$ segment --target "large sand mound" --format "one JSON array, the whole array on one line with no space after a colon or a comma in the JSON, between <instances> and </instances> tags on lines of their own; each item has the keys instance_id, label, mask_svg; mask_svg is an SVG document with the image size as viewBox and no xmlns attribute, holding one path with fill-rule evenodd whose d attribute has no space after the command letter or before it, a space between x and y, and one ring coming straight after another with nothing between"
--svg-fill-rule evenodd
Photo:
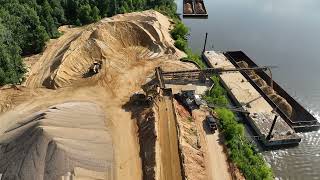
<instances>
[{"instance_id":1,"label":"large sand mound","mask_svg":"<svg viewBox=\"0 0 320 180\"><path fill-rule=\"evenodd\" d=\"M36 87L44 86L48 88L57 88L67 86L79 82L86 81L90 76L90 83L98 81L108 85L112 85L115 76L124 71L128 68L134 66L144 60L151 60L164 57L162 56L173 55L179 57L184 54L175 48L169 33L170 23L166 17L155 11L146 11L142 13L133 13L122 15L118 15L111 18L106 18L94 24L81 29L76 29L70 30L72 34L67 38L61 37L59 48L49 46L39 62L35 64L31 70L30 75L26 82L27 86ZM92 77L88 72L94 61L102 61L102 69L100 73Z\"/></svg>"},{"instance_id":2,"label":"large sand mound","mask_svg":"<svg viewBox=\"0 0 320 180\"><path fill-rule=\"evenodd\" d=\"M0 89L0 173L11 179L25 179L29 180L46 179L54 179L70 171L76 166L81 166L73 170L75 176L92 174L96 175L95 171L103 171L109 177L95 179L113 179L107 172L114 172L114 179L142 179L141 163L136 123L133 119L130 112L125 111L122 107L129 99L133 93L138 91L145 82L147 77L151 77L154 73L154 68L160 66L167 70L173 70L191 67L177 60L185 54L173 47L174 42L170 36L169 31L171 24L168 18L154 11L140 12L120 15L104 19L97 23L88 26L72 28L65 26L59 29L64 33L60 38L51 40L43 53L31 57L25 58L30 70L24 87L16 89ZM95 75L87 75L88 70L95 60L103 61L101 72ZM55 106L58 110L49 106L65 102L74 102ZM47 109L36 114L32 113L41 109ZM112 162L114 170L107 169ZM103 112L107 118L102 121ZM80 101L95 103L75 103ZM112 138L112 145L110 139L109 132ZM102 112L95 104L102 108Z\"/></svg>"},{"instance_id":3,"label":"large sand mound","mask_svg":"<svg viewBox=\"0 0 320 180\"><path fill-rule=\"evenodd\" d=\"M74 173L74 168L77 167L93 171L112 172L107 170L112 168L113 160L113 150L111 137L106 128L104 112L96 105L92 103L82 102L71 102L50 107L46 110L34 114L21 120L2 121L0 129L0 173L3 179L54 180L58 179L69 172Z\"/></svg>"}]
</instances>

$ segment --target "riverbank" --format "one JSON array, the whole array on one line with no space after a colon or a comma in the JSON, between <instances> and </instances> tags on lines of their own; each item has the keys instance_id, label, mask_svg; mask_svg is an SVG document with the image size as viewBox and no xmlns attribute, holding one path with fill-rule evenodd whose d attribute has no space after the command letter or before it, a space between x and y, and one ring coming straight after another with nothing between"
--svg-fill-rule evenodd
<instances>
[{"instance_id":1,"label":"riverbank","mask_svg":"<svg viewBox=\"0 0 320 180\"><path fill-rule=\"evenodd\" d=\"M226 139L225 144L228 149L228 155L232 162L240 169L244 176L248 179L273 179L273 174L271 168L267 166L267 164L260 154L256 153L255 148L247 140L244 135L244 127L236 121L235 117L231 111L227 109L223 108L224 109L217 109L215 110L218 116L221 121L221 125L220 127ZM226 106L230 100L227 99L225 90L220 85L220 83L217 77L215 77L212 79L215 85L207 95L205 99L209 102L215 104L219 106ZM171 33L174 39L179 41L183 41L183 47L180 42L175 44L178 48L188 52L188 45L186 36L188 33L188 29L182 22L178 22L175 27ZM204 62L199 58L187 59L196 64L200 68L205 68L206 66Z\"/></svg>"},{"instance_id":2,"label":"riverbank","mask_svg":"<svg viewBox=\"0 0 320 180\"><path fill-rule=\"evenodd\" d=\"M273 174L271 168L267 164L261 155L257 152L255 148L246 138L244 134L244 126L236 120L236 117L232 111L225 108L218 108L214 110L217 116L220 120L219 126L223 133L225 138L225 144L228 149L228 155L231 160L240 170L247 179L273 179ZM226 106L229 102L226 92L220 84L219 78L213 75L212 79L215 85L207 94L205 98L208 102L215 104L221 107Z\"/></svg>"}]
</instances>

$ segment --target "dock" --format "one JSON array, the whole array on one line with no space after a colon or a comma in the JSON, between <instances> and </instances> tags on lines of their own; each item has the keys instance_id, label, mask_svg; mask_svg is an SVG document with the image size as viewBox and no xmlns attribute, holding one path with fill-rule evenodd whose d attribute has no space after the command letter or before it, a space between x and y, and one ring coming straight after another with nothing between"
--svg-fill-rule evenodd
<instances>
[{"instance_id":1,"label":"dock","mask_svg":"<svg viewBox=\"0 0 320 180\"><path fill-rule=\"evenodd\" d=\"M245 71L235 71L233 72L222 72L218 75L221 81L221 83L227 91L229 96L234 103L245 111L249 112L249 115L245 113L245 118L247 122L252 128L259 137L265 147L288 145L298 144L301 140L301 139L296 133L294 129L286 122L281 113L275 122L273 130L271 131L274 120L275 116L279 113L275 113L275 109L265 98L259 90L251 84L250 79L242 74ZM225 54L213 51L204 51L203 57L209 67L217 69L222 68L226 69L233 68L238 68L229 60ZM270 131L272 135L268 137Z\"/></svg>"}]
</instances>

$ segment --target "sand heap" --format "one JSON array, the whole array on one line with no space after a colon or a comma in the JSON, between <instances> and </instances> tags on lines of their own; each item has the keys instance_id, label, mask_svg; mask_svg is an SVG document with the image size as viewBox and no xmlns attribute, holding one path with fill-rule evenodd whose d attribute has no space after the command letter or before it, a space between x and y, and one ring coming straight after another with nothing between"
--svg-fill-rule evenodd
<instances>
[{"instance_id":1,"label":"sand heap","mask_svg":"<svg viewBox=\"0 0 320 180\"><path fill-rule=\"evenodd\" d=\"M128 101L130 96L139 89L145 81L147 76L152 75L156 66L163 66L173 68L188 66L178 60L185 54L175 48L169 32L172 24L168 18L155 11L144 11L144 12L125 14L104 19L94 24L82 27L74 27L64 26L59 29L64 33L61 37L49 41L44 52L25 59L30 70L23 88L13 89L0 89L0 111L5 113L0 115L0 177L7 179L47 180L59 178L69 172L75 176L83 174L98 175L94 172L108 173L106 177L94 176L95 179L141 179L142 175L136 121L132 120L131 113L124 110L122 106ZM102 61L102 70L97 74L93 75L88 72L94 61ZM47 109L35 114L33 113L40 109ZM114 172L114 178L107 172ZM48 107L54 104L60 104L52 107ZM67 102L73 103L61 104Z\"/></svg>"},{"instance_id":2,"label":"sand heap","mask_svg":"<svg viewBox=\"0 0 320 180\"><path fill-rule=\"evenodd\" d=\"M266 82L252 70L247 70L246 72L250 77L261 89L274 103L278 105L280 109L284 111L285 114L289 117L291 117L292 113L292 108L290 104L282 97L275 92L270 86L268 86ZM247 63L245 61L241 61L237 63L240 67L245 68L249 67Z\"/></svg>"},{"instance_id":3,"label":"sand heap","mask_svg":"<svg viewBox=\"0 0 320 180\"><path fill-rule=\"evenodd\" d=\"M196 0L195 5L195 10L197 14L206 14L206 11L204 10L203 1L201 0Z\"/></svg>"},{"instance_id":4,"label":"sand heap","mask_svg":"<svg viewBox=\"0 0 320 180\"><path fill-rule=\"evenodd\" d=\"M123 72L127 68L139 63L144 60L153 60L168 55L179 57L184 54L175 48L172 40L168 31L171 26L171 24L165 16L155 11L146 11L141 13L133 13L115 16L111 18L106 18L94 24L88 26L77 31L59 47L49 47L46 51L47 55L43 55L41 59L34 66L31 70L30 75L26 83L27 86L38 87L44 86L50 88L56 88L68 86L72 83L78 82L86 78L92 77L91 80L97 80L112 85L113 81L113 76ZM102 61L102 67L101 73L93 77L88 72L94 61ZM39 77L38 74L44 74Z\"/></svg>"},{"instance_id":5,"label":"sand heap","mask_svg":"<svg viewBox=\"0 0 320 180\"><path fill-rule=\"evenodd\" d=\"M50 107L46 110L34 114L21 120L11 119L1 121L0 132L0 173L3 179L54 180L61 179L61 177L69 172L74 175L74 168L78 167L90 171L94 171L106 173L111 171L113 163L113 150L111 137L106 128L104 112L95 104L86 102L71 102ZM104 179L110 175L105 174Z\"/></svg>"},{"instance_id":6,"label":"sand heap","mask_svg":"<svg viewBox=\"0 0 320 180\"><path fill-rule=\"evenodd\" d=\"M184 5L184 13L187 14L193 14L192 3L193 2L186 2Z\"/></svg>"}]
</instances>

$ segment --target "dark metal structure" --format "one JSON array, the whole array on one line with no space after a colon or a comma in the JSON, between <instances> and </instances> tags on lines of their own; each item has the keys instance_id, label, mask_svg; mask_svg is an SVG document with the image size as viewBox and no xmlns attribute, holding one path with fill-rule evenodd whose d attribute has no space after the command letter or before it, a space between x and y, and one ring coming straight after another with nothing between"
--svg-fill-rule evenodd
<instances>
[{"instance_id":1,"label":"dark metal structure","mask_svg":"<svg viewBox=\"0 0 320 180\"><path fill-rule=\"evenodd\" d=\"M165 78L175 78L188 77L192 78L199 77L201 74L206 76L210 76L214 74L219 74L223 72L231 72L253 70L257 71L261 71L268 70L272 68L276 68L276 66L263 66L261 67L243 68L237 67L239 68L213 68L199 69L189 70L175 71L171 71L165 72L161 71L161 75Z\"/></svg>"},{"instance_id":2,"label":"dark metal structure","mask_svg":"<svg viewBox=\"0 0 320 180\"><path fill-rule=\"evenodd\" d=\"M278 117L278 115L275 115L274 119L269 132L266 138L268 140L272 139L271 138L272 132L274 128L276 121Z\"/></svg>"}]
</instances>

